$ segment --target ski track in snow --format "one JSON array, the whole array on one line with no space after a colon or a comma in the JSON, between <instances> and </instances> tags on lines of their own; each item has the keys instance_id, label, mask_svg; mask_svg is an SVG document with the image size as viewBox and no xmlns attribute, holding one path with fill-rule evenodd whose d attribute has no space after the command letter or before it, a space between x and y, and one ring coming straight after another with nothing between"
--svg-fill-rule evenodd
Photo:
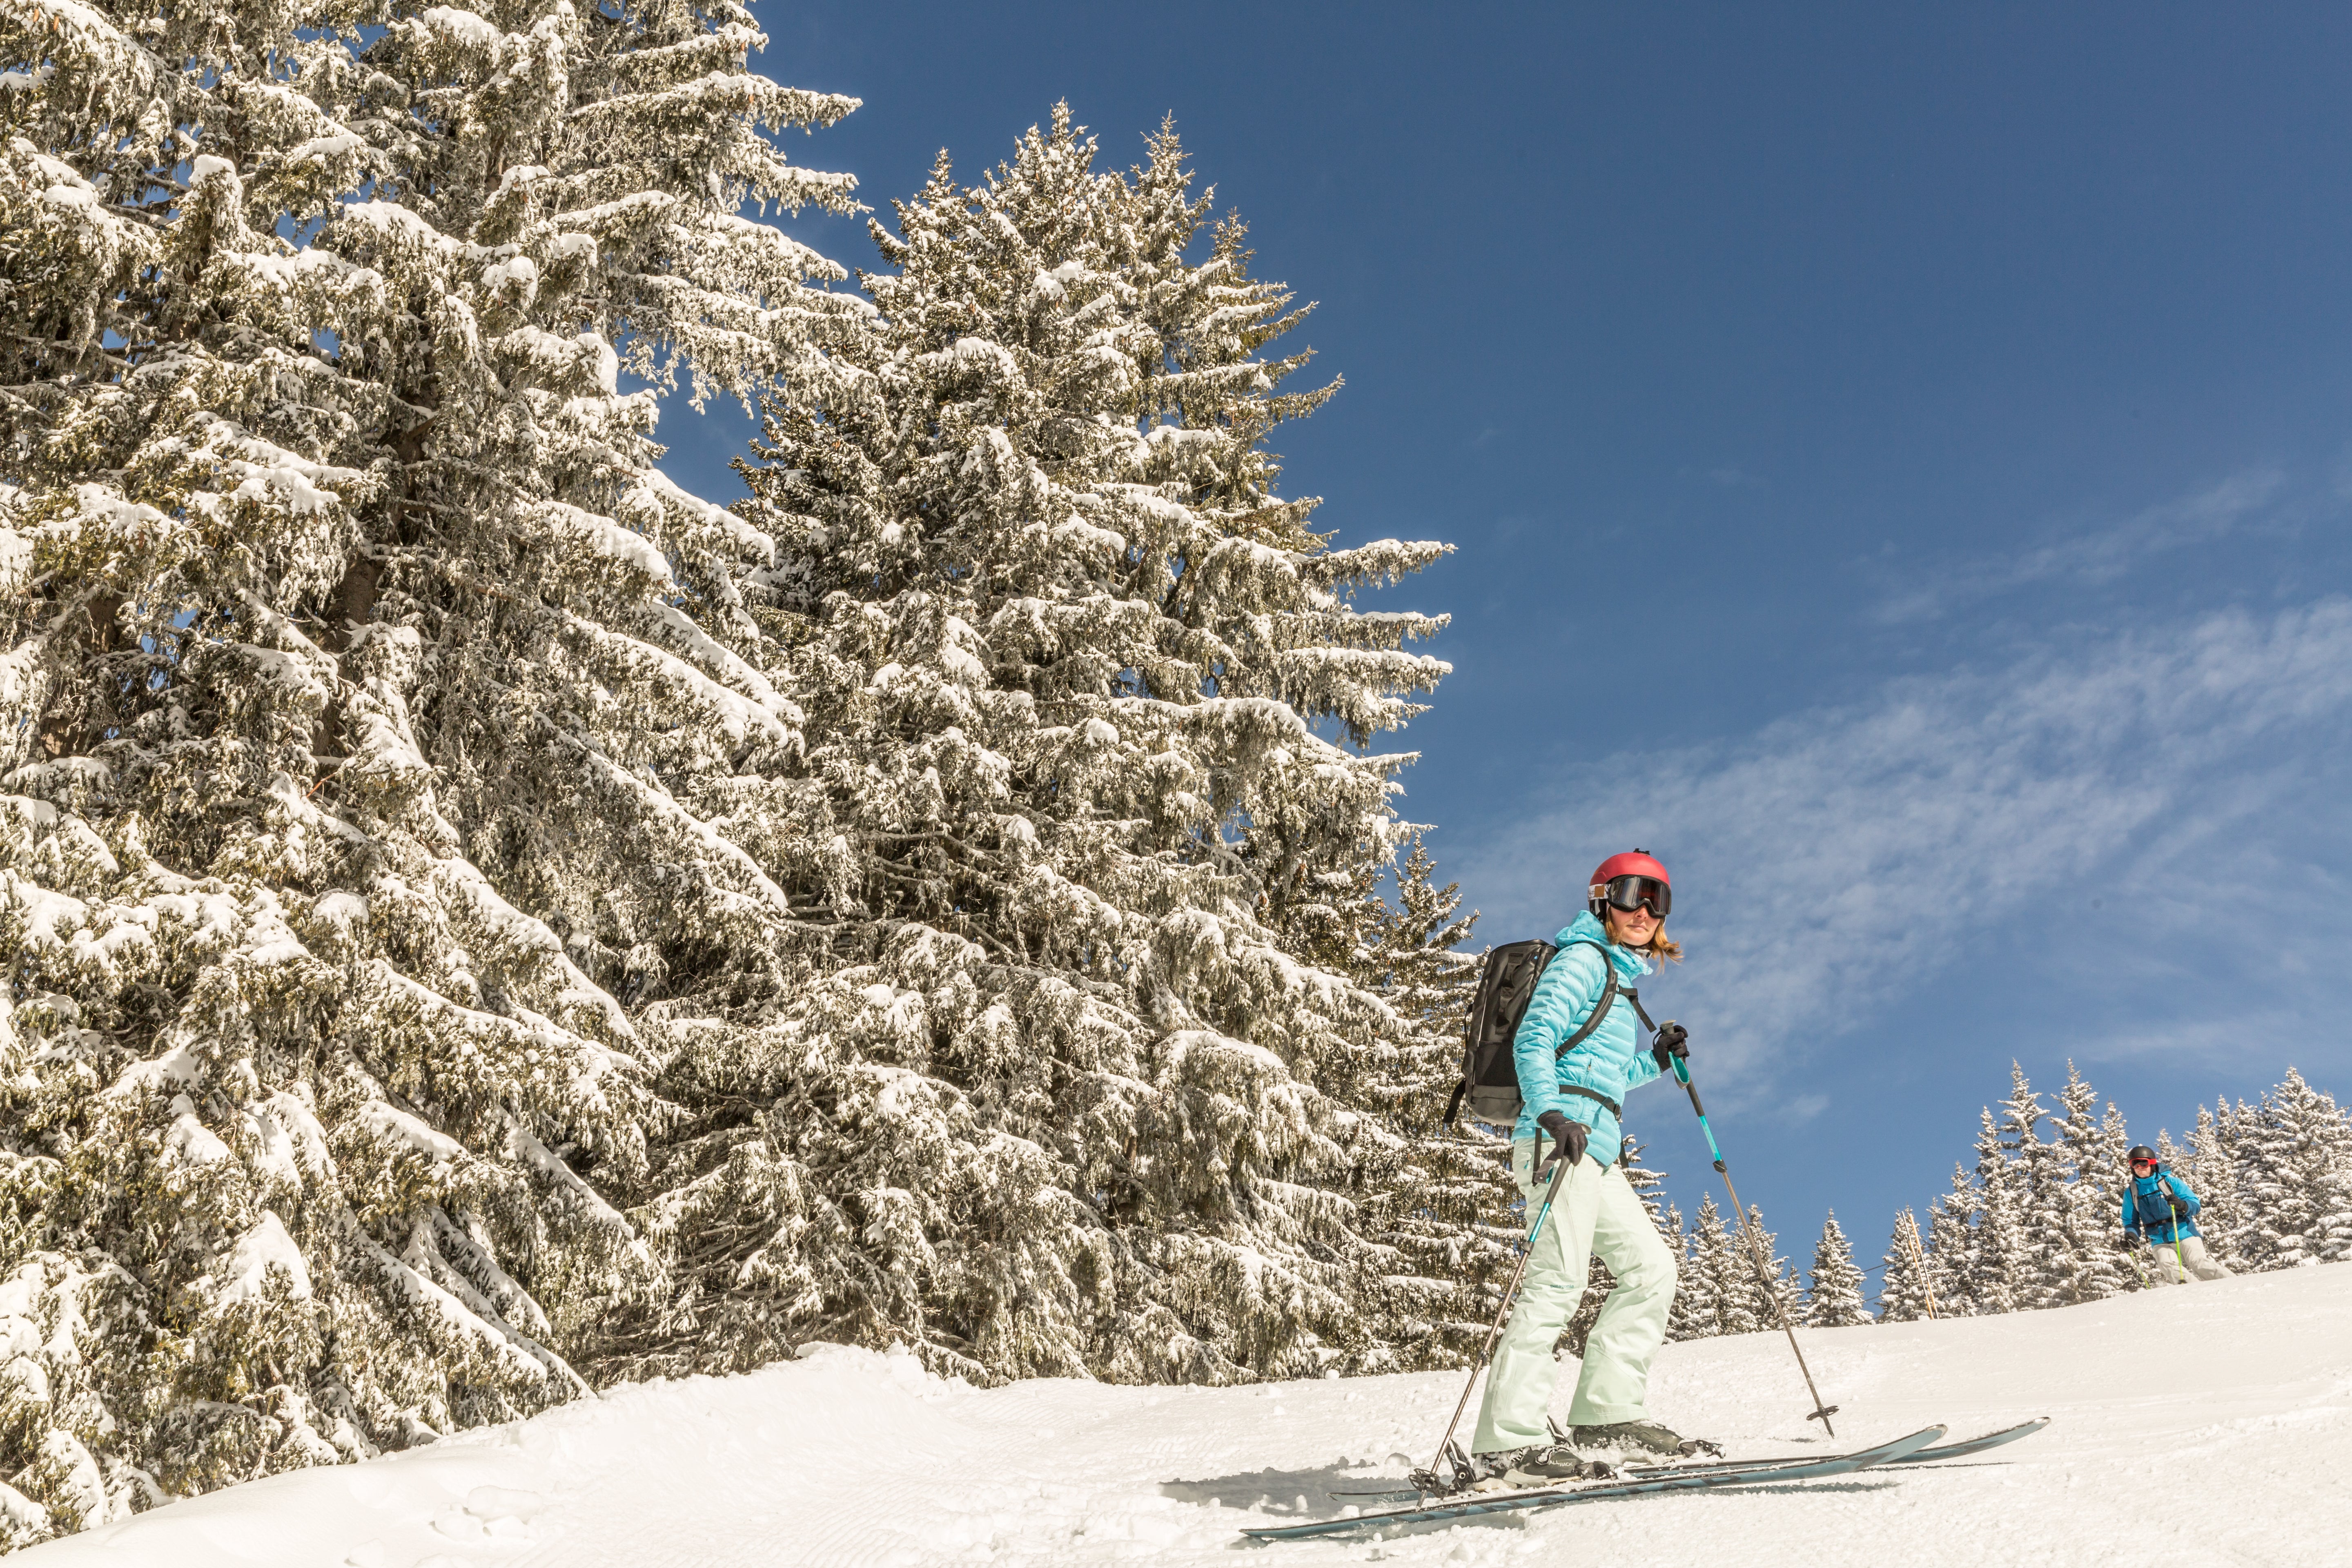
<instances>
[{"instance_id":1,"label":"ski track in snow","mask_svg":"<svg viewBox=\"0 0 2352 1568\"><path fill-rule=\"evenodd\" d=\"M1834 1444L1803 1421L1803 1385L1778 1332L1666 1346L1653 1381L1653 1414L1746 1458L1857 1447L1939 1421L1958 1439L2043 1414L2053 1425L2013 1448L1948 1465L1799 1484L1598 1502L1405 1534L1250 1545L1235 1533L1244 1524L1338 1512L1326 1489L1426 1461L1461 1387L1453 1373L1192 1390L1040 1381L984 1392L927 1376L911 1357L819 1346L800 1361L738 1377L635 1385L520 1423L365 1464L284 1474L32 1550L27 1568L730 1568L734 1564L1122 1563L1514 1563L1571 1560L1581 1568L1787 1565L2264 1564L2342 1563L2352 1538L2352 1267L2332 1266L2171 1289L2071 1309L1970 1320L1801 1333L1824 1394L1843 1408ZM1564 1364L1554 1414L1564 1416L1574 1368Z\"/></svg>"}]
</instances>

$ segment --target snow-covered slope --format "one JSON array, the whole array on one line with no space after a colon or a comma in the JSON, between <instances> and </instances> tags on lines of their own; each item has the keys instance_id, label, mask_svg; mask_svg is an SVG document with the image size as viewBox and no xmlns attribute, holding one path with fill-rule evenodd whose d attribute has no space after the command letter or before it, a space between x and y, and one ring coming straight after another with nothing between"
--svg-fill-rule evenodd
<instances>
[{"instance_id":1,"label":"snow-covered slope","mask_svg":"<svg viewBox=\"0 0 2352 1568\"><path fill-rule=\"evenodd\" d=\"M303 1568L561 1564L565 1568L752 1564L1229 1563L1243 1523L1331 1509L1325 1488L1424 1460L1460 1387L1448 1374L1202 1390L1038 1382L981 1392L926 1376L910 1358L824 1348L801 1361L738 1378L656 1384L370 1464L282 1476L172 1507L29 1552L26 1568L301 1564ZM2352 1540L2352 1268L2325 1267L2144 1294L2060 1311L1807 1333L1805 1345L1826 1395L1841 1405L1840 1447L1941 1421L1959 1436L2039 1414L2055 1417L2044 1434L1980 1461L1831 1482L1595 1503L1379 1542L1346 1538L1244 1549L1290 1563L1575 1562L1580 1565L1894 1564L2316 1564L2346 1562ZM1723 1438L1735 1455L1817 1451L1827 1440L1805 1430L1803 1390L1780 1337L1761 1334L1667 1347L1659 1363L1653 1411L1683 1429Z\"/></svg>"}]
</instances>

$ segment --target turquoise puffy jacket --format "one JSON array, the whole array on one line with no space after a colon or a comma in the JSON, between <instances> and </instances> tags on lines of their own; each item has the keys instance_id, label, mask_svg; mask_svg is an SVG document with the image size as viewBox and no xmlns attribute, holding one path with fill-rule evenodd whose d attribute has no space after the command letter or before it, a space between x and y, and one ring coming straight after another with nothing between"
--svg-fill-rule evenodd
<instances>
[{"instance_id":1,"label":"turquoise puffy jacket","mask_svg":"<svg viewBox=\"0 0 2352 1568\"><path fill-rule=\"evenodd\" d=\"M2153 1243L2168 1246L2178 1238L2200 1236L2192 1218L2202 1205L2189 1185L2166 1167L2160 1167L2149 1176L2133 1180L2125 1191L2122 1207L2124 1226L2128 1234L2144 1234ZM2177 1228L2174 1215L2179 1215Z\"/></svg>"},{"instance_id":2,"label":"turquoise puffy jacket","mask_svg":"<svg viewBox=\"0 0 2352 1568\"><path fill-rule=\"evenodd\" d=\"M1582 1024L1605 989L1604 962L1616 965L1621 988L1651 973L1648 963L1631 950L1610 945L1607 959L1592 948L1570 943L1607 941L1601 922L1588 910L1553 939L1559 949L1544 971L1514 1039L1514 1060L1524 1107L1512 1132L1515 1140L1543 1137L1537 1120L1554 1108L1591 1129L1587 1152L1605 1167L1617 1160L1622 1143L1619 1119L1592 1099L1559 1093L1560 1084L1580 1085L1621 1104L1628 1089L1658 1077L1661 1070L1643 1040L1634 1005L1621 994L1600 1026L1564 1057L1554 1058L1559 1045Z\"/></svg>"}]
</instances>

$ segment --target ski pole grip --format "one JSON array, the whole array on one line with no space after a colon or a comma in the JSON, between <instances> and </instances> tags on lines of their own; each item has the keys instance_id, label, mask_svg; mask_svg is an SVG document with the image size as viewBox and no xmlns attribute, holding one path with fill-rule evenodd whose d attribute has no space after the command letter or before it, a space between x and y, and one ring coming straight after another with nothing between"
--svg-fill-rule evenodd
<instances>
[{"instance_id":1,"label":"ski pole grip","mask_svg":"<svg viewBox=\"0 0 2352 1568\"><path fill-rule=\"evenodd\" d=\"M1543 1211L1548 1213L1570 1168L1570 1162L1563 1158L1557 1157L1557 1152L1552 1162L1552 1172L1545 1194Z\"/></svg>"}]
</instances>

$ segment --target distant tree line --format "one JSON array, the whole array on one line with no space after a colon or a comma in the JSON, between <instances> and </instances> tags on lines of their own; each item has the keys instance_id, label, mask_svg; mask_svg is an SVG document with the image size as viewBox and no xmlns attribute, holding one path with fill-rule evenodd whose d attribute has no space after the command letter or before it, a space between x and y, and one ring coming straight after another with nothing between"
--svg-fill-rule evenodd
<instances>
[{"instance_id":1,"label":"distant tree line","mask_svg":"<svg viewBox=\"0 0 2352 1568\"><path fill-rule=\"evenodd\" d=\"M2150 1287L2145 1247L2126 1237L2120 1224L2131 1141L2124 1118L2071 1064L2053 1111L2013 1063L2011 1094L1983 1110L1974 1163L1956 1165L1951 1190L1936 1203L1925 1227L1895 1222L1874 1308L1850 1240L1833 1213L1825 1217L1811 1268L1801 1279L1777 1253L1757 1211L1751 1210L1752 1240L1705 1198L1690 1226L1671 1207L1660 1218L1661 1230L1682 1253L1682 1275L1668 1331L1675 1340L1775 1329L1775 1297L1794 1323L1820 1328L1988 1314L2072 1305ZM2196 1223L2211 1254L2237 1273L2260 1272L2352 1259L2352 1115L2290 1067L2284 1079L2255 1101L2200 1108L2186 1147L2160 1131L2152 1146L2202 1199ZM1637 1187L1654 1189L1662 1178L1654 1172L1633 1171ZM1589 1298L1579 1322L1588 1325L1599 1304Z\"/></svg>"},{"instance_id":2,"label":"distant tree line","mask_svg":"<svg viewBox=\"0 0 2352 1568\"><path fill-rule=\"evenodd\" d=\"M2112 1101L2099 1113L2092 1088L2071 1065L2054 1111L2045 1110L2021 1069L2013 1066L2011 1094L1997 1107L1985 1108L1973 1165L1955 1165L1952 1188L1934 1206L1922 1268L1899 1244L1887 1253L1880 1313L1888 1321L1922 1317L1932 1289L1938 1315L1976 1315L2074 1304L2145 1287L2145 1249L2122 1237L2121 1215L2131 1137ZM2186 1179L2203 1203L2195 1222L2211 1255L2236 1272L2263 1272L2352 1258L2352 1123L2344 1109L2293 1069L2255 1103L2219 1101L2199 1111L2186 1148L2161 1131L2152 1143L2161 1161Z\"/></svg>"}]
</instances>

